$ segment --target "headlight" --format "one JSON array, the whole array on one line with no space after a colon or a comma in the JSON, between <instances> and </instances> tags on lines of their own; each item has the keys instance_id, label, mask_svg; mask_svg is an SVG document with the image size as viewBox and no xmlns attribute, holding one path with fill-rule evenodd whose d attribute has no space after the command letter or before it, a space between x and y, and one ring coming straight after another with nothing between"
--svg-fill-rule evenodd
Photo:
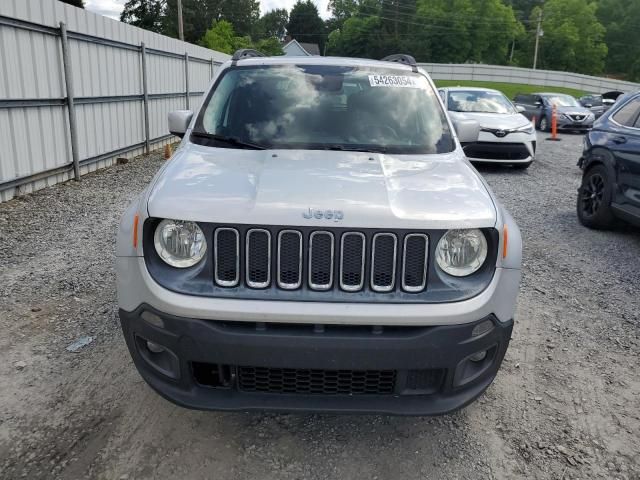
<instances>
[{"instance_id":1,"label":"headlight","mask_svg":"<svg viewBox=\"0 0 640 480\"><path fill-rule=\"evenodd\" d=\"M195 222L175 220L163 220L157 225L154 236L154 242L155 248L159 256L168 264L174 267L181 268L185 268L190 267L198 263L203 257L207 250L207 246L204 234L200 228Z\"/></svg>"},{"instance_id":2,"label":"headlight","mask_svg":"<svg viewBox=\"0 0 640 480\"><path fill-rule=\"evenodd\" d=\"M520 132L528 134L532 134L535 132L535 128L533 124L528 124L516 129L517 132Z\"/></svg>"},{"instance_id":3,"label":"headlight","mask_svg":"<svg viewBox=\"0 0 640 480\"><path fill-rule=\"evenodd\" d=\"M471 275L480 269L484 263L487 257L487 242L484 234L479 229L472 229L468 230L448 230L438 243L436 250L436 258L438 266L446 273L453 276L460 277Z\"/></svg>"}]
</instances>

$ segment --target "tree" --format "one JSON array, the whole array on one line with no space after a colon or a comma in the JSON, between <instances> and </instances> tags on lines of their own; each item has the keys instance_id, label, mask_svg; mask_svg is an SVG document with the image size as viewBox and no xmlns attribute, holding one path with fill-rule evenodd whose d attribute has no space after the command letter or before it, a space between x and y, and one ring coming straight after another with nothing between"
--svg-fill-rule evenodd
<instances>
[{"instance_id":1,"label":"tree","mask_svg":"<svg viewBox=\"0 0 640 480\"><path fill-rule=\"evenodd\" d=\"M346 20L358 13L360 5L359 0L329 0L328 7L332 14L331 18L327 20L328 31L331 32L334 30L340 29Z\"/></svg>"},{"instance_id":2,"label":"tree","mask_svg":"<svg viewBox=\"0 0 640 480\"><path fill-rule=\"evenodd\" d=\"M325 40L325 25L323 21L320 17L316 5L310 0L298 0L291 10L289 17L289 22L287 25L287 31L291 37L301 42L318 44L321 52L323 51Z\"/></svg>"},{"instance_id":3,"label":"tree","mask_svg":"<svg viewBox=\"0 0 640 480\"><path fill-rule=\"evenodd\" d=\"M238 43L235 36L233 28L230 22L223 20L218 22L214 22L211 28L207 30L201 41L202 46L224 53L231 54L235 51Z\"/></svg>"},{"instance_id":4,"label":"tree","mask_svg":"<svg viewBox=\"0 0 640 480\"><path fill-rule=\"evenodd\" d=\"M383 38L380 34L381 26L381 20L378 16L364 17L353 16L345 20L340 30L335 30L328 35L327 54L353 57L380 58L384 57L384 43Z\"/></svg>"},{"instance_id":5,"label":"tree","mask_svg":"<svg viewBox=\"0 0 640 480\"><path fill-rule=\"evenodd\" d=\"M83 8L84 10L84 0L59 0L61 1L68 4L79 8Z\"/></svg>"},{"instance_id":6,"label":"tree","mask_svg":"<svg viewBox=\"0 0 640 480\"><path fill-rule=\"evenodd\" d=\"M575 72L596 75L603 72L608 49L604 41L605 29L596 16L597 5L593 3L588 3L583 0L547 0L544 6L542 27L545 35L540 39L538 67L542 69L548 69ZM530 19L531 29L528 48L523 52L525 57L521 59L521 64L530 66L535 42L535 31L534 26L540 13L540 7L535 7L532 11Z\"/></svg>"},{"instance_id":7,"label":"tree","mask_svg":"<svg viewBox=\"0 0 640 480\"><path fill-rule=\"evenodd\" d=\"M219 13L218 2L215 0L182 0L182 7L184 34L185 41L192 43L198 42L211 25L213 20L218 19ZM178 38L178 21L177 0L166 0L166 7L162 22L162 33L170 37Z\"/></svg>"},{"instance_id":8,"label":"tree","mask_svg":"<svg viewBox=\"0 0 640 480\"><path fill-rule=\"evenodd\" d=\"M608 54L605 65L608 73L625 76L629 81L640 81L640 35L638 35L638 25L640 21L640 0L600 0L598 4L597 17L606 29L605 40L608 47Z\"/></svg>"},{"instance_id":9,"label":"tree","mask_svg":"<svg viewBox=\"0 0 640 480\"><path fill-rule=\"evenodd\" d=\"M544 0L506 0L506 4L511 5L517 18L521 20L525 20L529 18L531 12L534 7L542 5L544 2Z\"/></svg>"},{"instance_id":10,"label":"tree","mask_svg":"<svg viewBox=\"0 0 640 480\"><path fill-rule=\"evenodd\" d=\"M197 43L211 26L214 21L226 20L231 23L236 33L243 36L250 35L259 17L259 2L255 0L182 0L183 20L185 42ZM178 27L177 0L166 0L166 6L163 18L163 34L174 37L178 37Z\"/></svg>"},{"instance_id":11,"label":"tree","mask_svg":"<svg viewBox=\"0 0 640 480\"><path fill-rule=\"evenodd\" d=\"M251 35L260 17L260 9L258 0L234 0L230 1L220 1L220 13L218 19L223 19L229 21L233 26L235 31L238 35L245 36Z\"/></svg>"},{"instance_id":12,"label":"tree","mask_svg":"<svg viewBox=\"0 0 640 480\"><path fill-rule=\"evenodd\" d=\"M236 35L232 24L226 20L220 20L212 24L211 28L207 30L200 42L202 46L225 53L230 54L241 48L254 48L267 55L281 55L283 52L279 41L273 37L267 39L263 39L254 44L249 36Z\"/></svg>"},{"instance_id":13,"label":"tree","mask_svg":"<svg viewBox=\"0 0 640 480\"><path fill-rule=\"evenodd\" d=\"M275 9L268 12L258 20L256 28L256 38L276 38L280 40L284 39L286 32L286 28L289 21L289 16L286 9Z\"/></svg>"},{"instance_id":14,"label":"tree","mask_svg":"<svg viewBox=\"0 0 640 480\"><path fill-rule=\"evenodd\" d=\"M162 32L163 24L163 18L164 0L128 0L125 4L120 17L121 21L138 27L158 33Z\"/></svg>"},{"instance_id":15,"label":"tree","mask_svg":"<svg viewBox=\"0 0 640 480\"><path fill-rule=\"evenodd\" d=\"M278 39L274 37L262 39L255 43L255 49L266 55L271 56L276 56L284 54L281 43Z\"/></svg>"}]
</instances>

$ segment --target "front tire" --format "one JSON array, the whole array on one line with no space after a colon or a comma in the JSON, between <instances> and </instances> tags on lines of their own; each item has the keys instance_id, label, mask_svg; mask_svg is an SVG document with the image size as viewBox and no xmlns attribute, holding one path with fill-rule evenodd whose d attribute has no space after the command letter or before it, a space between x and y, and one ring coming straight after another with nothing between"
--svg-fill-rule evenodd
<instances>
[{"instance_id":1,"label":"front tire","mask_svg":"<svg viewBox=\"0 0 640 480\"><path fill-rule=\"evenodd\" d=\"M582 183L578 193L577 206L577 212L578 218L581 224L589 228L596 229L604 229L609 228L615 223L615 218L611 210L611 204L613 188L609 173L604 165L596 165L585 172L583 176Z\"/></svg>"},{"instance_id":2,"label":"front tire","mask_svg":"<svg viewBox=\"0 0 640 480\"><path fill-rule=\"evenodd\" d=\"M539 130L543 132L549 132L550 130L550 125L549 121L546 116L542 116L539 121Z\"/></svg>"}]
</instances>

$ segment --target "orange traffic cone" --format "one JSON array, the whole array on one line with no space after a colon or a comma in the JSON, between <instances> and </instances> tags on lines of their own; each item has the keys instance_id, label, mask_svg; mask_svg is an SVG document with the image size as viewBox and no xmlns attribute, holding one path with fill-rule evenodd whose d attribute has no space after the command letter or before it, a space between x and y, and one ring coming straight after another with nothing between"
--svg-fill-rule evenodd
<instances>
[{"instance_id":1,"label":"orange traffic cone","mask_svg":"<svg viewBox=\"0 0 640 480\"><path fill-rule=\"evenodd\" d=\"M551 130L552 133L551 137L547 138L547 140L555 141L559 141L561 140L557 135L557 106L553 103L552 109Z\"/></svg>"}]
</instances>

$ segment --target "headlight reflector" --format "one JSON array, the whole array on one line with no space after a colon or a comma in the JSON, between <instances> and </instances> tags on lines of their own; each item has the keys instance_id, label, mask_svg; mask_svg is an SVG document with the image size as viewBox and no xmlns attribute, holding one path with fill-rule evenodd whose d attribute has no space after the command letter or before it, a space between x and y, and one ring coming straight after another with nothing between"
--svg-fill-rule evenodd
<instances>
[{"instance_id":1,"label":"headlight reflector","mask_svg":"<svg viewBox=\"0 0 640 480\"><path fill-rule=\"evenodd\" d=\"M528 134L532 134L535 132L535 128L533 124L527 124L517 129L516 131L521 132Z\"/></svg>"},{"instance_id":2,"label":"headlight reflector","mask_svg":"<svg viewBox=\"0 0 640 480\"><path fill-rule=\"evenodd\" d=\"M168 264L174 267L181 268L185 268L190 267L196 264L203 258L207 248L206 240L204 234L200 228L195 222L176 220L169 220L165 219L160 222L156 228L154 236L154 245L159 256Z\"/></svg>"},{"instance_id":3,"label":"headlight reflector","mask_svg":"<svg viewBox=\"0 0 640 480\"><path fill-rule=\"evenodd\" d=\"M436 250L436 258L438 266L446 273L453 276L460 277L468 276L474 273L480 269L486 260L488 251L487 242L484 234L478 229L460 229L456 230L450 230L445 233L438 243Z\"/></svg>"}]
</instances>

